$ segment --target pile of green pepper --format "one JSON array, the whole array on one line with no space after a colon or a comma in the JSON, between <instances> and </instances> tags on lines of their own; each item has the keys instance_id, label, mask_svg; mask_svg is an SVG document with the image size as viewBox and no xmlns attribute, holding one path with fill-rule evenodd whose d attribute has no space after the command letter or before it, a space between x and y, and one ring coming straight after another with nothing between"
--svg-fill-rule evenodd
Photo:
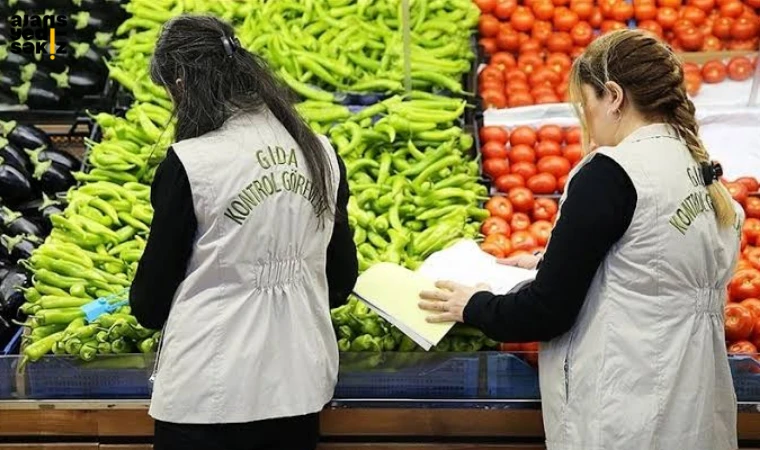
<instances>
[{"instance_id":1,"label":"pile of green pepper","mask_svg":"<svg viewBox=\"0 0 760 450\"><path fill-rule=\"evenodd\" d=\"M366 108L353 115L343 106L307 101L297 108L314 129L327 134L346 165L351 195L348 206L349 219L357 246L360 272L377 262L395 262L414 270L431 254L463 238L475 238L479 233L480 224L489 214L477 204L488 199L487 187L480 183L478 162L469 154L474 139L459 126L466 104L464 100L453 99L422 92L414 92L405 97L396 96Z\"/></svg>"},{"instance_id":2,"label":"pile of green pepper","mask_svg":"<svg viewBox=\"0 0 760 450\"><path fill-rule=\"evenodd\" d=\"M404 54L402 26L402 2L398 0L257 0L247 2L254 5L252 14L246 18L239 30L240 39L247 48L263 56L276 70L280 70L285 81L305 98L321 101L333 101L332 92L401 92L404 88ZM462 93L461 76L469 71L474 57L470 41L471 31L478 23L479 11L471 0L410 0L410 73L413 87L419 89L444 89L454 93Z\"/></svg>"},{"instance_id":3,"label":"pile of green pepper","mask_svg":"<svg viewBox=\"0 0 760 450\"><path fill-rule=\"evenodd\" d=\"M347 304L332 310L331 315L338 339L338 347L341 352L418 352L423 350L412 339L405 335L401 331L389 324L355 297L351 297ZM433 350L439 352L459 352L466 353L478 351L485 348L492 349L497 347L498 343L485 337L479 330L461 325L456 325Z\"/></svg>"}]
</instances>

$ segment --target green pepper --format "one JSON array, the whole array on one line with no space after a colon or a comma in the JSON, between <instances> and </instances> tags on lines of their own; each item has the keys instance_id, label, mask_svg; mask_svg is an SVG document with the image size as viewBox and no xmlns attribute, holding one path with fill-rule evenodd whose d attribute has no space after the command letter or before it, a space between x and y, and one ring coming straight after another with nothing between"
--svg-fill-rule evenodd
<instances>
[{"instance_id":1,"label":"green pepper","mask_svg":"<svg viewBox=\"0 0 760 450\"><path fill-rule=\"evenodd\" d=\"M98 350L98 343L91 341L83 343L81 348L79 352L79 357L84 361L92 361L97 354Z\"/></svg>"},{"instance_id":2,"label":"green pepper","mask_svg":"<svg viewBox=\"0 0 760 450\"><path fill-rule=\"evenodd\" d=\"M351 327L350 327L346 325L341 325L343 326L338 327L338 331L337 333L339 338L352 339L354 335L353 331L352 331Z\"/></svg>"},{"instance_id":3,"label":"green pepper","mask_svg":"<svg viewBox=\"0 0 760 450\"><path fill-rule=\"evenodd\" d=\"M367 233L365 229L357 225L354 229L353 241L357 246L365 242L367 237Z\"/></svg>"},{"instance_id":4,"label":"green pepper","mask_svg":"<svg viewBox=\"0 0 760 450\"><path fill-rule=\"evenodd\" d=\"M352 345L350 340L345 338L342 338L338 340L338 346L339 352L347 352L351 350Z\"/></svg>"},{"instance_id":5,"label":"green pepper","mask_svg":"<svg viewBox=\"0 0 760 450\"><path fill-rule=\"evenodd\" d=\"M376 338L370 335L366 334L356 338L351 344L350 350L356 352L378 352L382 351L382 347Z\"/></svg>"},{"instance_id":6,"label":"green pepper","mask_svg":"<svg viewBox=\"0 0 760 450\"><path fill-rule=\"evenodd\" d=\"M26 347L23 351L24 357L20 365L22 368L26 363L28 361L36 362L52 350L53 346L63 338L64 334L63 332L57 332L45 337L34 343Z\"/></svg>"},{"instance_id":7,"label":"green pepper","mask_svg":"<svg viewBox=\"0 0 760 450\"><path fill-rule=\"evenodd\" d=\"M77 297L73 297L43 296L40 300L37 305L44 309L78 308L91 302L91 299L85 299Z\"/></svg>"}]
</instances>

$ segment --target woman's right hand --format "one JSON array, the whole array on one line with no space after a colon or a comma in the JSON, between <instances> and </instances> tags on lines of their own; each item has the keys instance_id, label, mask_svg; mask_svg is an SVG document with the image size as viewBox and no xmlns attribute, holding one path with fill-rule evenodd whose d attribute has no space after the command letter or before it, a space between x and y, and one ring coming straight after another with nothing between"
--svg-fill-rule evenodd
<instances>
[{"instance_id":1,"label":"woman's right hand","mask_svg":"<svg viewBox=\"0 0 760 450\"><path fill-rule=\"evenodd\" d=\"M499 264L522 268L532 270L536 269L542 257L535 255L527 254L520 255L503 259L497 259L497 263Z\"/></svg>"}]
</instances>

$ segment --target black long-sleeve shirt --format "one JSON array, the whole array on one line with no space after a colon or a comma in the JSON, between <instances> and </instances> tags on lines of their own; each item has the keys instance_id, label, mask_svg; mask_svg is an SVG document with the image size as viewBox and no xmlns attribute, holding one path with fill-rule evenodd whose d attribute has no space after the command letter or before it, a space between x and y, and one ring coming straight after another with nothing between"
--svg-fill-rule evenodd
<instances>
[{"instance_id":1,"label":"black long-sleeve shirt","mask_svg":"<svg viewBox=\"0 0 760 450\"><path fill-rule=\"evenodd\" d=\"M534 281L514 293L495 295L489 292L479 292L472 297L464 311L464 322L480 329L490 338L503 342L520 342L547 341L568 331L575 322L583 304L588 290L597 271L611 247L621 238L630 225L637 203L637 194L632 182L623 169L612 159L601 154L596 156L573 177L568 187L568 194L562 207L560 216L553 230L551 240Z\"/></svg>"},{"instance_id":2,"label":"black long-sleeve shirt","mask_svg":"<svg viewBox=\"0 0 760 450\"><path fill-rule=\"evenodd\" d=\"M173 149L169 149L166 158L158 168L152 185L151 200L154 210L151 232L130 290L130 304L134 315L143 326L153 329L161 329L167 319L176 290L185 277L188 264L192 255L197 229L197 223L189 180L184 167ZM339 157L340 177L335 214L336 218L330 242L327 249L326 272L328 281L330 306L335 307L345 302L354 286L358 273L356 249L347 220L347 207L349 192L345 166Z\"/></svg>"}]
</instances>

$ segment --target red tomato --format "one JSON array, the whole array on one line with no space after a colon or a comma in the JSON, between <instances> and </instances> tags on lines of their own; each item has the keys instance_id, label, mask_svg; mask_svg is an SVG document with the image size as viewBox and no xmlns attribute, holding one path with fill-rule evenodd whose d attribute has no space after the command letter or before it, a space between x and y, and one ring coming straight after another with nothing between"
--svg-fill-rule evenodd
<instances>
[{"instance_id":1,"label":"red tomato","mask_svg":"<svg viewBox=\"0 0 760 450\"><path fill-rule=\"evenodd\" d=\"M675 9L679 9L682 5L682 1L680 0L658 0L657 2L660 7L670 7Z\"/></svg>"},{"instance_id":2,"label":"red tomato","mask_svg":"<svg viewBox=\"0 0 760 450\"><path fill-rule=\"evenodd\" d=\"M546 43L547 49L552 52L569 53L573 47L573 40L571 35L567 32L554 32L549 38Z\"/></svg>"},{"instance_id":3,"label":"red tomato","mask_svg":"<svg viewBox=\"0 0 760 450\"><path fill-rule=\"evenodd\" d=\"M494 180L501 176L506 174L510 172L510 167L509 163L507 159L501 159L494 158L490 159L486 159L483 163L483 172L489 176L493 180Z\"/></svg>"},{"instance_id":4,"label":"red tomato","mask_svg":"<svg viewBox=\"0 0 760 450\"><path fill-rule=\"evenodd\" d=\"M738 17L732 25L730 33L731 33L731 37L737 40L744 40L751 39L757 36L758 28L757 21L758 20L746 17Z\"/></svg>"},{"instance_id":5,"label":"red tomato","mask_svg":"<svg viewBox=\"0 0 760 450\"><path fill-rule=\"evenodd\" d=\"M518 4L517 0L499 0L494 10L494 15L498 18L502 20L509 20L511 16L517 8Z\"/></svg>"},{"instance_id":6,"label":"red tomato","mask_svg":"<svg viewBox=\"0 0 760 450\"><path fill-rule=\"evenodd\" d=\"M681 31L678 35L679 41L684 50L689 51L697 51L702 49L705 40L704 36L700 31L695 28L690 26L690 27Z\"/></svg>"},{"instance_id":7,"label":"red tomato","mask_svg":"<svg viewBox=\"0 0 760 450\"><path fill-rule=\"evenodd\" d=\"M583 157L583 153L582 148L580 144L567 144L563 151L564 158L568 160L572 166L576 165Z\"/></svg>"},{"instance_id":8,"label":"red tomato","mask_svg":"<svg viewBox=\"0 0 760 450\"><path fill-rule=\"evenodd\" d=\"M747 235L748 240L755 242L757 241L758 237L760 237L760 219L754 218L747 218L744 223L742 228L743 232Z\"/></svg>"},{"instance_id":9,"label":"red tomato","mask_svg":"<svg viewBox=\"0 0 760 450\"><path fill-rule=\"evenodd\" d=\"M742 205L745 205L749 193L746 186L741 183L732 182L734 183L726 183L725 185L733 199Z\"/></svg>"},{"instance_id":10,"label":"red tomato","mask_svg":"<svg viewBox=\"0 0 760 450\"><path fill-rule=\"evenodd\" d=\"M535 247L537 243L535 238L530 232L526 231L515 231L511 237L512 247L515 250L526 250L530 251Z\"/></svg>"},{"instance_id":11,"label":"red tomato","mask_svg":"<svg viewBox=\"0 0 760 450\"><path fill-rule=\"evenodd\" d=\"M483 223L481 227L481 233L486 236L496 233L500 233L508 237L511 235L511 230L507 220L501 217L488 217Z\"/></svg>"},{"instance_id":12,"label":"red tomato","mask_svg":"<svg viewBox=\"0 0 760 450\"><path fill-rule=\"evenodd\" d=\"M571 37L574 45L584 47L590 44L594 37L594 32L592 27L586 22L579 22L575 25L574 25L570 32Z\"/></svg>"},{"instance_id":13,"label":"red tomato","mask_svg":"<svg viewBox=\"0 0 760 450\"><path fill-rule=\"evenodd\" d=\"M534 2L531 7L536 18L543 21L550 20L553 18L555 9L553 3L549 0L540 0Z\"/></svg>"},{"instance_id":14,"label":"red tomato","mask_svg":"<svg viewBox=\"0 0 760 450\"><path fill-rule=\"evenodd\" d=\"M534 150L531 146L523 144L513 144L509 151L509 158L512 163L525 162L534 163L536 160L536 155Z\"/></svg>"},{"instance_id":15,"label":"red tomato","mask_svg":"<svg viewBox=\"0 0 760 450\"><path fill-rule=\"evenodd\" d=\"M522 161L516 163L512 165L512 173L520 175L523 179L527 180L538 173L537 169L535 164L526 161Z\"/></svg>"},{"instance_id":16,"label":"red tomato","mask_svg":"<svg viewBox=\"0 0 760 450\"><path fill-rule=\"evenodd\" d=\"M752 315L755 322L760 319L760 300L755 298L752 298L743 300L740 304L750 311ZM755 331L760 331L759 329Z\"/></svg>"},{"instance_id":17,"label":"red tomato","mask_svg":"<svg viewBox=\"0 0 760 450\"><path fill-rule=\"evenodd\" d=\"M515 30L520 31L526 32L532 29L535 18L533 12L529 9L525 7L518 7L512 14L510 20L511 25L513 26Z\"/></svg>"},{"instance_id":18,"label":"red tomato","mask_svg":"<svg viewBox=\"0 0 760 450\"><path fill-rule=\"evenodd\" d=\"M751 247L746 250L746 254L745 256L747 260L754 269L760 270L760 247Z\"/></svg>"},{"instance_id":19,"label":"red tomato","mask_svg":"<svg viewBox=\"0 0 760 450\"><path fill-rule=\"evenodd\" d=\"M686 6L681 9L680 14L683 19L687 20L696 26L701 25L706 20L707 16L705 11L694 6Z\"/></svg>"},{"instance_id":20,"label":"red tomato","mask_svg":"<svg viewBox=\"0 0 760 450\"><path fill-rule=\"evenodd\" d=\"M748 190L748 192L752 193L757 192L760 187L760 184L756 178L752 177L741 177L737 179L736 178L735 182L743 184ZM737 59L744 58L742 57L733 58L732 61Z\"/></svg>"},{"instance_id":21,"label":"red tomato","mask_svg":"<svg viewBox=\"0 0 760 450\"><path fill-rule=\"evenodd\" d=\"M672 8L668 7L663 7L658 10L656 19L660 26L665 30L670 29L674 26L678 19L678 14L676 10Z\"/></svg>"},{"instance_id":22,"label":"red tomato","mask_svg":"<svg viewBox=\"0 0 760 450\"><path fill-rule=\"evenodd\" d=\"M500 24L497 18L489 14L485 14L480 17L479 22L479 32L481 36L486 37L492 37L496 36L499 31Z\"/></svg>"},{"instance_id":23,"label":"red tomato","mask_svg":"<svg viewBox=\"0 0 760 450\"><path fill-rule=\"evenodd\" d=\"M508 86L513 83L520 82L527 84L528 78L526 74L522 70L515 68L507 71L505 75L505 79Z\"/></svg>"},{"instance_id":24,"label":"red tomato","mask_svg":"<svg viewBox=\"0 0 760 450\"><path fill-rule=\"evenodd\" d=\"M557 85L561 80L560 75L549 67L543 67L535 69L529 78L530 85L534 87L541 86L547 86L549 87Z\"/></svg>"},{"instance_id":25,"label":"red tomato","mask_svg":"<svg viewBox=\"0 0 760 450\"><path fill-rule=\"evenodd\" d=\"M562 155L562 149L560 145L557 141L549 140L541 140L536 147L536 157L540 160L545 157L550 156L558 156Z\"/></svg>"},{"instance_id":26,"label":"red tomato","mask_svg":"<svg viewBox=\"0 0 760 450\"><path fill-rule=\"evenodd\" d=\"M728 46L729 50L744 51L755 51L758 46L758 37L753 39L743 40L735 40L731 42Z\"/></svg>"},{"instance_id":27,"label":"red tomato","mask_svg":"<svg viewBox=\"0 0 760 450\"><path fill-rule=\"evenodd\" d=\"M492 81L504 84L504 75L502 71L495 67L491 66L487 66L478 74L479 82L488 82Z\"/></svg>"},{"instance_id":28,"label":"red tomato","mask_svg":"<svg viewBox=\"0 0 760 450\"><path fill-rule=\"evenodd\" d=\"M631 4L624 2L619 2L613 6L611 14L612 19L621 22L626 22L634 17L634 8Z\"/></svg>"},{"instance_id":29,"label":"red tomato","mask_svg":"<svg viewBox=\"0 0 760 450\"><path fill-rule=\"evenodd\" d=\"M508 131L503 128L496 126L487 126L480 129L480 139L485 143L490 143L495 142L504 145L509 141L509 135Z\"/></svg>"},{"instance_id":30,"label":"red tomato","mask_svg":"<svg viewBox=\"0 0 760 450\"><path fill-rule=\"evenodd\" d=\"M695 73L700 75L701 71L698 65L694 63L690 62L687 62L683 63L682 67L684 74Z\"/></svg>"},{"instance_id":31,"label":"red tomato","mask_svg":"<svg viewBox=\"0 0 760 450\"><path fill-rule=\"evenodd\" d=\"M516 61L515 57L511 54L506 52L497 52L490 57L489 65L494 66L498 68L503 71L505 71L516 67Z\"/></svg>"},{"instance_id":32,"label":"red tomato","mask_svg":"<svg viewBox=\"0 0 760 450\"><path fill-rule=\"evenodd\" d=\"M571 169L571 165L568 160L560 156L548 156L539 160L537 168L540 173L550 173L556 178L566 175L568 175Z\"/></svg>"},{"instance_id":33,"label":"red tomato","mask_svg":"<svg viewBox=\"0 0 760 450\"><path fill-rule=\"evenodd\" d=\"M498 191L506 193L512 189L516 187L521 187L525 186L525 179L521 175L513 173L503 175L496 179L495 183L494 183Z\"/></svg>"},{"instance_id":34,"label":"red tomato","mask_svg":"<svg viewBox=\"0 0 760 450\"><path fill-rule=\"evenodd\" d=\"M561 127L554 125L544 125L538 129L537 134L537 138L541 141L552 141L556 143L561 143L564 138L564 133Z\"/></svg>"},{"instance_id":35,"label":"red tomato","mask_svg":"<svg viewBox=\"0 0 760 450\"><path fill-rule=\"evenodd\" d=\"M578 15L579 19L584 21L590 18L593 13L594 7L594 2L591 0L579 0L577 1L571 1L570 9Z\"/></svg>"},{"instance_id":36,"label":"red tomato","mask_svg":"<svg viewBox=\"0 0 760 450\"><path fill-rule=\"evenodd\" d=\"M743 81L752 77L754 71L754 67L748 58L744 57L733 57L728 64L728 70L729 78L736 81ZM757 185L754 189L749 189L753 192L757 192Z\"/></svg>"},{"instance_id":37,"label":"red tomato","mask_svg":"<svg viewBox=\"0 0 760 450\"><path fill-rule=\"evenodd\" d=\"M560 193L564 193L566 184L568 177L567 175L563 176L558 179L558 190Z\"/></svg>"},{"instance_id":38,"label":"red tomato","mask_svg":"<svg viewBox=\"0 0 760 450\"><path fill-rule=\"evenodd\" d=\"M495 0L475 0L476 5L477 5L483 14L487 14L492 12L494 9L496 5L497 1Z\"/></svg>"},{"instance_id":39,"label":"red tomato","mask_svg":"<svg viewBox=\"0 0 760 450\"><path fill-rule=\"evenodd\" d=\"M555 29L559 31L570 31L579 21L578 14L571 10L563 10L558 12L554 16L553 24Z\"/></svg>"},{"instance_id":40,"label":"red tomato","mask_svg":"<svg viewBox=\"0 0 760 450\"><path fill-rule=\"evenodd\" d=\"M509 191L508 197L516 211L526 213L533 210L534 203L534 197L532 192L528 188L522 187L517 187Z\"/></svg>"},{"instance_id":41,"label":"red tomato","mask_svg":"<svg viewBox=\"0 0 760 450\"><path fill-rule=\"evenodd\" d=\"M485 54L491 54L495 53L498 49L495 38L484 38L479 39L478 43L480 47L482 47Z\"/></svg>"},{"instance_id":42,"label":"red tomato","mask_svg":"<svg viewBox=\"0 0 760 450\"><path fill-rule=\"evenodd\" d=\"M731 299L735 301L740 301L749 298L756 298L760 297L760 273L755 269L744 269L735 273L729 284L729 291Z\"/></svg>"},{"instance_id":43,"label":"red tomato","mask_svg":"<svg viewBox=\"0 0 760 450\"><path fill-rule=\"evenodd\" d=\"M533 105L534 104L534 100L530 93L525 91L520 91L509 94L508 106L511 108L514 108Z\"/></svg>"},{"instance_id":44,"label":"red tomato","mask_svg":"<svg viewBox=\"0 0 760 450\"><path fill-rule=\"evenodd\" d=\"M715 0L689 0L689 4L700 9L706 13L712 12L715 6Z\"/></svg>"},{"instance_id":45,"label":"red tomato","mask_svg":"<svg viewBox=\"0 0 760 450\"><path fill-rule=\"evenodd\" d=\"M540 173L533 176L528 179L526 185L534 194L543 195L548 195L556 192L557 182L556 177L549 173Z\"/></svg>"},{"instance_id":46,"label":"red tomato","mask_svg":"<svg viewBox=\"0 0 760 450\"><path fill-rule=\"evenodd\" d=\"M551 222L543 220L540 220L535 222L531 225L529 230L530 232L536 240L537 244L540 246L546 246L552 231L553 226Z\"/></svg>"},{"instance_id":47,"label":"red tomato","mask_svg":"<svg viewBox=\"0 0 760 450\"><path fill-rule=\"evenodd\" d=\"M720 39L727 39L731 37L731 29L733 25L734 19L727 17L719 17L714 21L712 30L712 34Z\"/></svg>"},{"instance_id":48,"label":"red tomato","mask_svg":"<svg viewBox=\"0 0 760 450\"><path fill-rule=\"evenodd\" d=\"M481 148L481 152L484 160L489 160L496 159L503 160L507 159L508 153L505 145L496 141L489 141L484 144Z\"/></svg>"},{"instance_id":49,"label":"red tomato","mask_svg":"<svg viewBox=\"0 0 760 450\"><path fill-rule=\"evenodd\" d=\"M684 78L684 83L688 94L692 96L692 97L697 95L701 87L701 74L693 73L687 73Z\"/></svg>"},{"instance_id":50,"label":"red tomato","mask_svg":"<svg viewBox=\"0 0 760 450\"><path fill-rule=\"evenodd\" d=\"M748 197L744 207L747 217L750 218L760 219L760 198L754 197Z\"/></svg>"},{"instance_id":51,"label":"red tomato","mask_svg":"<svg viewBox=\"0 0 760 450\"><path fill-rule=\"evenodd\" d=\"M711 35L706 35L704 40L703 51L718 51L722 49L723 45L720 39L710 34Z\"/></svg>"},{"instance_id":52,"label":"red tomato","mask_svg":"<svg viewBox=\"0 0 760 450\"><path fill-rule=\"evenodd\" d=\"M634 5L634 12L635 18L639 21L654 20L657 15L657 7L652 3L643 3Z\"/></svg>"},{"instance_id":53,"label":"red tomato","mask_svg":"<svg viewBox=\"0 0 760 450\"><path fill-rule=\"evenodd\" d=\"M704 64L702 68L702 76L705 82L710 83L717 83L721 82L725 80L727 76L727 70L725 66L722 62L716 60L712 60Z\"/></svg>"},{"instance_id":54,"label":"red tomato","mask_svg":"<svg viewBox=\"0 0 760 450\"><path fill-rule=\"evenodd\" d=\"M490 89L481 93L481 96L484 102L484 106L487 108L493 107L494 108L501 109L507 107L507 101L506 97L503 92L494 89Z\"/></svg>"},{"instance_id":55,"label":"red tomato","mask_svg":"<svg viewBox=\"0 0 760 450\"><path fill-rule=\"evenodd\" d=\"M514 30L501 29L496 37L496 44L499 50L505 51L514 52L518 50L520 45L518 32Z\"/></svg>"},{"instance_id":56,"label":"red tomato","mask_svg":"<svg viewBox=\"0 0 760 450\"><path fill-rule=\"evenodd\" d=\"M746 340L751 336L754 324L753 317L749 310L739 304L731 303L724 308L725 318L725 331L726 339L732 341Z\"/></svg>"},{"instance_id":57,"label":"red tomato","mask_svg":"<svg viewBox=\"0 0 760 450\"><path fill-rule=\"evenodd\" d=\"M495 196L486 201L485 207L489 212L491 217L498 217L502 218L507 221L511 220L514 212L512 203L506 197L500 196Z\"/></svg>"},{"instance_id":58,"label":"red tomato","mask_svg":"<svg viewBox=\"0 0 760 450\"><path fill-rule=\"evenodd\" d=\"M506 254L503 249L503 248L496 244L492 243L486 243L484 242L480 244L481 250L497 258L505 258ZM511 240L509 246L511 247Z\"/></svg>"},{"instance_id":59,"label":"red tomato","mask_svg":"<svg viewBox=\"0 0 760 450\"><path fill-rule=\"evenodd\" d=\"M537 54L527 53L529 54L524 53L521 48L521 54L518 58L517 63L519 68L528 76L543 66L544 64L543 58ZM534 42L536 41L525 41L528 43ZM536 43L536 45L540 46L540 43Z\"/></svg>"},{"instance_id":60,"label":"red tomato","mask_svg":"<svg viewBox=\"0 0 760 450\"><path fill-rule=\"evenodd\" d=\"M663 36L663 29L661 25L657 21L651 20L646 20L638 23L638 28L649 32L660 38Z\"/></svg>"},{"instance_id":61,"label":"red tomato","mask_svg":"<svg viewBox=\"0 0 760 450\"><path fill-rule=\"evenodd\" d=\"M532 147L535 145L537 139L537 135L533 128L526 126L519 126L514 129L511 134L510 140L511 146L524 145Z\"/></svg>"},{"instance_id":62,"label":"red tomato","mask_svg":"<svg viewBox=\"0 0 760 450\"><path fill-rule=\"evenodd\" d=\"M561 74L568 73L571 67L572 62L569 56L563 53L552 53L547 57L546 61L546 65L556 72Z\"/></svg>"},{"instance_id":63,"label":"red tomato","mask_svg":"<svg viewBox=\"0 0 760 450\"><path fill-rule=\"evenodd\" d=\"M521 351L522 349L524 359L532 366L537 368L539 358L538 354L539 350L539 343L529 343L527 344L522 344Z\"/></svg>"},{"instance_id":64,"label":"red tomato","mask_svg":"<svg viewBox=\"0 0 760 450\"><path fill-rule=\"evenodd\" d=\"M729 1L720 6L720 16L725 17L737 18L741 16L744 11L744 8L741 2L737 0L732 0L734 1Z\"/></svg>"},{"instance_id":65,"label":"red tomato","mask_svg":"<svg viewBox=\"0 0 760 450\"><path fill-rule=\"evenodd\" d=\"M536 21L533 26L531 30L531 38L536 41L543 45L547 41L549 37L552 33L552 27L550 22L544 21Z\"/></svg>"},{"instance_id":66,"label":"red tomato","mask_svg":"<svg viewBox=\"0 0 760 450\"><path fill-rule=\"evenodd\" d=\"M534 205L532 216L534 220L542 220L551 221L556 215L558 211L558 207L557 203L554 199L548 198L539 198L535 200Z\"/></svg>"},{"instance_id":67,"label":"red tomato","mask_svg":"<svg viewBox=\"0 0 760 450\"><path fill-rule=\"evenodd\" d=\"M513 248L512 243L509 237L503 234L497 233L492 233L494 234L487 235L483 242L483 244L490 246L494 246L501 250L502 254L506 255L510 253Z\"/></svg>"},{"instance_id":68,"label":"red tomato","mask_svg":"<svg viewBox=\"0 0 760 450\"><path fill-rule=\"evenodd\" d=\"M515 213L511 221L510 222L510 226L513 231L524 231L528 230L531 224L530 217L526 213L522 213L518 212L519 213Z\"/></svg>"},{"instance_id":69,"label":"red tomato","mask_svg":"<svg viewBox=\"0 0 760 450\"><path fill-rule=\"evenodd\" d=\"M535 104L539 105L540 104L549 104L560 103L560 98L554 93L542 93L542 94L535 96Z\"/></svg>"},{"instance_id":70,"label":"red tomato","mask_svg":"<svg viewBox=\"0 0 760 450\"><path fill-rule=\"evenodd\" d=\"M567 130L565 137L565 142L568 144L580 144L581 140L581 131L579 127L574 127Z\"/></svg>"},{"instance_id":71,"label":"red tomato","mask_svg":"<svg viewBox=\"0 0 760 450\"><path fill-rule=\"evenodd\" d=\"M740 354L753 355L757 354L757 350L756 345L752 343L747 341L738 341L729 346L727 350L729 354Z\"/></svg>"}]
</instances>

